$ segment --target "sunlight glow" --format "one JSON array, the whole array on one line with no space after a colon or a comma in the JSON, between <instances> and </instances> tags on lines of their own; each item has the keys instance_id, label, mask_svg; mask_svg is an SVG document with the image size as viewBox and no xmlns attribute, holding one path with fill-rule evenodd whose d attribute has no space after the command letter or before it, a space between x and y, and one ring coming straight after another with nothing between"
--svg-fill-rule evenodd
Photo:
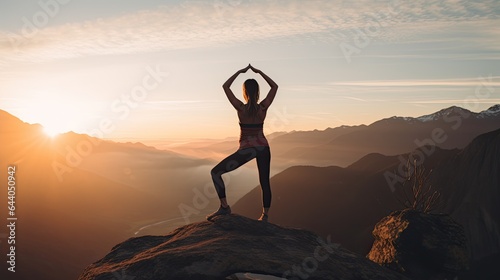
<instances>
[{"instance_id":1,"label":"sunlight glow","mask_svg":"<svg viewBox=\"0 0 500 280\"><path fill-rule=\"evenodd\" d=\"M24 109L19 114L23 120L29 123L35 123L40 124L43 128L43 133L52 138L58 135L69 131L73 131L77 130L76 125L84 119L84 106L77 100L71 100L60 95L48 91L36 91L36 96L28 101L23 102Z\"/></svg>"},{"instance_id":2,"label":"sunlight glow","mask_svg":"<svg viewBox=\"0 0 500 280\"><path fill-rule=\"evenodd\" d=\"M60 134L64 132L65 131L61 131L59 128L52 126L47 126L43 125L43 130L46 135L52 138L54 138L58 136Z\"/></svg>"}]
</instances>

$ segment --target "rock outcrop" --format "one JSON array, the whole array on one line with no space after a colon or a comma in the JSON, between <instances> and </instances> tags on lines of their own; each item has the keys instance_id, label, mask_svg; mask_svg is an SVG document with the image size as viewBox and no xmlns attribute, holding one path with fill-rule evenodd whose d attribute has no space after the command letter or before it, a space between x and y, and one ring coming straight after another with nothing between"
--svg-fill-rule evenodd
<instances>
[{"instance_id":1,"label":"rock outcrop","mask_svg":"<svg viewBox=\"0 0 500 280\"><path fill-rule=\"evenodd\" d=\"M453 279L454 276L468 268L468 261L466 243L466 238L463 228L447 215L441 214L427 214L413 210L408 209L400 211L395 211L376 224L373 234L375 240L372 248L368 255L369 259L379 264L400 272L413 279Z\"/></svg>"},{"instance_id":2,"label":"rock outcrop","mask_svg":"<svg viewBox=\"0 0 500 280\"><path fill-rule=\"evenodd\" d=\"M234 276L243 273L252 273L289 279L399 279L407 279L403 275L380 266L343 248L328 238L325 240L308 231L281 227L273 224L260 222L236 215L214 217L212 222L204 221L183 226L164 236L147 236L132 238L114 247L108 255L87 267L79 278L80 280L131 279L137 280L144 279L160 280L165 279L239 279Z\"/></svg>"}]
</instances>

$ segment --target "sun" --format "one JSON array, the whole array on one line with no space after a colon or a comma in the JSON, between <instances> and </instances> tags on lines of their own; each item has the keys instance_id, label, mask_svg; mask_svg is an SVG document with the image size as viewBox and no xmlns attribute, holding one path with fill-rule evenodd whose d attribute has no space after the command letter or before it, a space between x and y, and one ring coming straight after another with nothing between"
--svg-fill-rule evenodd
<instances>
[{"instance_id":1,"label":"sun","mask_svg":"<svg viewBox=\"0 0 500 280\"><path fill-rule=\"evenodd\" d=\"M71 122L69 121L70 117L64 117L56 115L43 114L39 119L40 119L39 123L42 125L43 129L43 133L51 138L54 138L61 134L65 133L71 130Z\"/></svg>"},{"instance_id":2,"label":"sun","mask_svg":"<svg viewBox=\"0 0 500 280\"><path fill-rule=\"evenodd\" d=\"M80 109L82 106L76 102L72 103L67 99L57 98L57 96L49 94L51 92L45 92L37 91L37 95L24 104L23 105L23 113L21 114L24 120L30 123L42 125L41 132L47 136L53 138L60 134L75 130L75 125L79 120L82 111Z\"/></svg>"},{"instance_id":3,"label":"sun","mask_svg":"<svg viewBox=\"0 0 500 280\"><path fill-rule=\"evenodd\" d=\"M51 138L54 138L58 136L60 134L64 132L55 127L51 126L45 126L44 124L43 128L43 132L48 136Z\"/></svg>"}]
</instances>

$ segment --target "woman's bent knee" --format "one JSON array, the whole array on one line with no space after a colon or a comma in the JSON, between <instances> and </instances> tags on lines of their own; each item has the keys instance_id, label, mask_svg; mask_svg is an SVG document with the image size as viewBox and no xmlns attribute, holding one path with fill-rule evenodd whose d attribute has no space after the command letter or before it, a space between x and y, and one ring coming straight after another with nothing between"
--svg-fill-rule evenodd
<instances>
[{"instance_id":1,"label":"woman's bent knee","mask_svg":"<svg viewBox=\"0 0 500 280\"><path fill-rule=\"evenodd\" d=\"M221 177L224 172L217 167L219 166L217 166L211 169L210 173L213 179L214 178Z\"/></svg>"}]
</instances>

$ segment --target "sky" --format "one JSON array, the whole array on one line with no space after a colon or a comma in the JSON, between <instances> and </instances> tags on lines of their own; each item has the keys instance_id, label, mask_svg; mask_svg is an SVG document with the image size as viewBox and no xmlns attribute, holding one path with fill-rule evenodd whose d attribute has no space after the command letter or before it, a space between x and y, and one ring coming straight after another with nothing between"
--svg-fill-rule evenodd
<instances>
[{"instance_id":1,"label":"sky","mask_svg":"<svg viewBox=\"0 0 500 280\"><path fill-rule=\"evenodd\" d=\"M387 1L283 0L209 0L205 1L115 0L0 0L0 108L30 123L40 123L51 133L74 131L117 141L139 141L153 145L166 141L184 141L188 139L219 139L238 136L239 130L236 114L224 95L222 84L235 72L250 63L271 77L279 86L278 94L268 113L265 126L265 132L324 129L344 125L369 124L380 119L393 116L420 116L454 105L478 112L500 102L500 0L471 1L449 0L414 1L392 0ZM265 96L270 87L257 75L249 72L239 76L231 86L237 97L241 97L241 85L246 78L257 78L261 88L261 96Z\"/></svg>"}]
</instances>

